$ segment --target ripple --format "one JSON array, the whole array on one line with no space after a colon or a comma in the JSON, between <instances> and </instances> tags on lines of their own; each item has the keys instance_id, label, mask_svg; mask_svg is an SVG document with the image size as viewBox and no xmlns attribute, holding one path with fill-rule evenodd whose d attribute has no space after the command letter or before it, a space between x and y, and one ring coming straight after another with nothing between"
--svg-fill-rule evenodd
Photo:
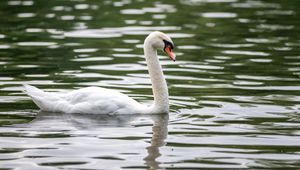
<instances>
[{"instance_id":1,"label":"ripple","mask_svg":"<svg viewBox=\"0 0 300 170\"><path fill-rule=\"evenodd\" d=\"M283 58L296 60L300 59L300 56L286 56Z\"/></svg>"},{"instance_id":2,"label":"ripple","mask_svg":"<svg viewBox=\"0 0 300 170\"><path fill-rule=\"evenodd\" d=\"M272 62L272 59L262 59L259 58L255 59L250 59L250 61L258 63L268 63Z\"/></svg>"},{"instance_id":3,"label":"ripple","mask_svg":"<svg viewBox=\"0 0 300 170\"><path fill-rule=\"evenodd\" d=\"M201 168L222 169L257 169L266 167L287 169L299 167L299 119L300 105L299 88L300 65L298 29L298 2L255 0L190 0L170 1L120 0L92 1L82 0L41 2L30 0L8 0L1 3L1 16L4 25L0 34L0 149L0 169L100 169L171 169L175 167L179 169L197 169ZM142 49L145 36L156 29L168 33L173 39L177 47L175 51L179 60L173 63L162 51L158 52L170 94L170 120L160 115L92 115L49 113L41 112L23 91L22 84L32 84L46 91L65 92L88 86L99 86L113 89L127 94L143 104L151 105L153 98L150 81Z\"/></svg>"},{"instance_id":4,"label":"ripple","mask_svg":"<svg viewBox=\"0 0 300 170\"><path fill-rule=\"evenodd\" d=\"M12 47L10 45L0 44L0 50L3 49L8 49Z\"/></svg>"},{"instance_id":5,"label":"ripple","mask_svg":"<svg viewBox=\"0 0 300 170\"><path fill-rule=\"evenodd\" d=\"M197 5L201 5L207 3L230 3L238 1L236 0L181 0L181 3L185 5L189 5L192 6Z\"/></svg>"},{"instance_id":6,"label":"ripple","mask_svg":"<svg viewBox=\"0 0 300 170\"><path fill-rule=\"evenodd\" d=\"M226 50L221 53L228 54L241 55L256 56L270 56L270 54L265 52L250 51L246 51L230 50Z\"/></svg>"},{"instance_id":7,"label":"ripple","mask_svg":"<svg viewBox=\"0 0 300 170\"><path fill-rule=\"evenodd\" d=\"M62 19L60 20L70 21L75 19L75 16L71 15L64 15L60 17Z\"/></svg>"},{"instance_id":8,"label":"ripple","mask_svg":"<svg viewBox=\"0 0 300 170\"><path fill-rule=\"evenodd\" d=\"M180 46L175 46L179 49L193 50L202 49L202 47L201 46L191 45L182 45Z\"/></svg>"},{"instance_id":9,"label":"ripple","mask_svg":"<svg viewBox=\"0 0 300 170\"><path fill-rule=\"evenodd\" d=\"M53 18L57 15L53 13L49 13L44 16L47 18Z\"/></svg>"},{"instance_id":10,"label":"ripple","mask_svg":"<svg viewBox=\"0 0 300 170\"><path fill-rule=\"evenodd\" d=\"M287 78L280 77L270 76L261 76L245 75L237 75L239 74L235 75L235 77L239 79L254 80L270 81L294 81L297 79Z\"/></svg>"},{"instance_id":11,"label":"ripple","mask_svg":"<svg viewBox=\"0 0 300 170\"><path fill-rule=\"evenodd\" d=\"M80 10L84 10L89 9L89 5L87 4L76 4L75 7L75 9Z\"/></svg>"},{"instance_id":12,"label":"ripple","mask_svg":"<svg viewBox=\"0 0 300 170\"><path fill-rule=\"evenodd\" d=\"M83 62L92 61L107 61L112 60L114 59L110 57L106 57L100 56L102 57L98 56L100 57L93 57L79 58L71 59L71 61Z\"/></svg>"},{"instance_id":13,"label":"ripple","mask_svg":"<svg viewBox=\"0 0 300 170\"><path fill-rule=\"evenodd\" d=\"M269 39L265 38L248 38L244 39L248 42L259 43L277 43L280 41L277 39L273 39L267 38Z\"/></svg>"},{"instance_id":14,"label":"ripple","mask_svg":"<svg viewBox=\"0 0 300 170\"><path fill-rule=\"evenodd\" d=\"M28 74L26 75L25 76L25 77L38 78L49 77L49 75L47 74Z\"/></svg>"},{"instance_id":15,"label":"ripple","mask_svg":"<svg viewBox=\"0 0 300 170\"><path fill-rule=\"evenodd\" d=\"M99 50L95 48L82 48L80 49L74 49L73 51L76 53L91 53L96 52Z\"/></svg>"},{"instance_id":16,"label":"ripple","mask_svg":"<svg viewBox=\"0 0 300 170\"><path fill-rule=\"evenodd\" d=\"M290 51L293 49L289 47L273 47L271 48L277 51Z\"/></svg>"},{"instance_id":17,"label":"ripple","mask_svg":"<svg viewBox=\"0 0 300 170\"><path fill-rule=\"evenodd\" d=\"M57 45L57 43L55 42L18 42L17 45L22 46L50 46Z\"/></svg>"},{"instance_id":18,"label":"ripple","mask_svg":"<svg viewBox=\"0 0 300 170\"><path fill-rule=\"evenodd\" d=\"M128 40L123 40L124 43L133 44L141 43L140 42L140 40L132 39L126 39Z\"/></svg>"},{"instance_id":19,"label":"ripple","mask_svg":"<svg viewBox=\"0 0 300 170\"><path fill-rule=\"evenodd\" d=\"M127 48L113 48L113 51L120 52L128 52L133 51L133 49Z\"/></svg>"},{"instance_id":20,"label":"ripple","mask_svg":"<svg viewBox=\"0 0 300 170\"><path fill-rule=\"evenodd\" d=\"M0 39L2 39L6 37L4 34L0 34Z\"/></svg>"},{"instance_id":21,"label":"ripple","mask_svg":"<svg viewBox=\"0 0 300 170\"><path fill-rule=\"evenodd\" d=\"M41 66L38 65L16 65L16 67L21 68L36 68Z\"/></svg>"},{"instance_id":22,"label":"ripple","mask_svg":"<svg viewBox=\"0 0 300 170\"><path fill-rule=\"evenodd\" d=\"M26 98L28 97L13 96L0 96L0 103L13 103L18 102L24 100L28 99ZM1 91L16 91L16 88L1 88ZM13 121L11 118L9 121ZM2 120L3 122L3 119L1 119L0 124Z\"/></svg>"},{"instance_id":23,"label":"ripple","mask_svg":"<svg viewBox=\"0 0 300 170\"><path fill-rule=\"evenodd\" d=\"M51 9L54 11L62 11L66 9L68 7L62 6L55 6Z\"/></svg>"},{"instance_id":24,"label":"ripple","mask_svg":"<svg viewBox=\"0 0 300 170\"><path fill-rule=\"evenodd\" d=\"M123 14L130 15L128 14L133 15L140 15L145 13L146 12L140 9L123 9L125 10L121 10L121 14Z\"/></svg>"},{"instance_id":25,"label":"ripple","mask_svg":"<svg viewBox=\"0 0 300 170\"><path fill-rule=\"evenodd\" d=\"M294 15L295 13L294 11L288 10L282 11L284 10L268 10L264 11L258 11L257 10L256 15Z\"/></svg>"},{"instance_id":26,"label":"ripple","mask_svg":"<svg viewBox=\"0 0 300 170\"><path fill-rule=\"evenodd\" d=\"M205 62L212 63L225 63L225 61L223 60L210 59L206 59Z\"/></svg>"},{"instance_id":27,"label":"ripple","mask_svg":"<svg viewBox=\"0 0 300 170\"><path fill-rule=\"evenodd\" d=\"M231 4L232 7L237 8L247 8L251 9L260 8L273 8L277 9L281 8L280 4L274 3L269 3L260 1L248 0L250 1L246 1L242 3L235 3Z\"/></svg>"},{"instance_id":28,"label":"ripple","mask_svg":"<svg viewBox=\"0 0 300 170\"><path fill-rule=\"evenodd\" d=\"M129 87L133 89L142 88L150 88L149 86L151 83L149 78L133 77L124 77L118 76L120 77L113 77L117 80L105 80L101 82L107 84L123 86L126 85L126 86L131 85L135 85L133 86Z\"/></svg>"},{"instance_id":29,"label":"ripple","mask_svg":"<svg viewBox=\"0 0 300 170\"><path fill-rule=\"evenodd\" d=\"M199 64L195 65L185 64L184 67L190 68L194 68L208 70L221 70L225 68L221 66L206 65L201 65Z\"/></svg>"},{"instance_id":30,"label":"ripple","mask_svg":"<svg viewBox=\"0 0 300 170\"><path fill-rule=\"evenodd\" d=\"M206 13L202 13L201 15L206 18L236 18L237 16L237 14L236 13L222 12L208 12Z\"/></svg>"},{"instance_id":31,"label":"ripple","mask_svg":"<svg viewBox=\"0 0 300 170\"><path fill-rule=\"evenodd\" d=\"M215 59L225 60L229 60L233 58L232 57L226 56L214 56Z\"/></svg>"},{"instance_id":32,"label":"ripple","mask_svg":"<svg viewBox=\"0 0 300 170\"><path fill-rule=\"evenodd\" d=\"M73 76L81 78L110 78L112 77L104 74L94 73L86 73L70 72L63 72L65 73L61 73L58 75ZM114 78L116 78L115 76Z\"/></svg>"},{"instance_id":33,"label":"ripple","mask_svg":"<svg viewBox=\"0 0 300 170\"><path fill-rule=\"evenodd\" d=\"M300 45L300 43L286 42L288 43L285 43L286 46L291 47L299 47Z\"/></svg>"},{"instance_id":34,"label":"ripple","mask_svg":"<svg viewBox=\"0 0 300 170\"><path fill-rule=\"evenodd\" d=\"M0 80L3 81L10 81L15 79L11 77L10 77L0 77Z\"/></svg>"},{"instance_id":35,"label":"ripple","mask_svg":"<svg viewBox=\"0 0 300 170\"><path fill-rule=\"evenodd\" d=\"M155 14L151 16L153 17L151 18L156 19L161 19L161 20L166 18L167 16L164 14Z\"/></svg>"},{"instance_id":36,"label":"ripple","mask_svg":"<svg viewBox=\"0 0 300 170\"><path fill-rule=\"evenodd\" d=\"M144 58L144 56L142 55L126 54L121 54L123 53L119 54L112 54L112 56L117 57L127 58L140 57Z\"/></svg>"},{"instance_id":37,"label":"ripple","mask_svg":"<svg viewBox=\"0 0 300 170\"><path fill-rule=\"evenodd\" d=\"M88 21L93 19L93 17L88 15L84 15L86 16L80 16L79 19L84 21Z\"/></svg>"},{"instance_id":38,"label":"ripple","mask_svg":"<svg viewBox=\"0 0 300 170\"><path fill-rule=\"evenodd\" d=\"M167 75L166 78L169 79L177 80L179 83L179 81L188 80L198 81L207 82L225 82L224 80L211 78L207 79L209 78L199 78L188 76L171 75L170 75Z\"/></svg>"},{"instance_id":39,"label":"ripple","mask_svg":"<svg viewBox=\"0 0 300 170\"><path fill-rule=\"evenodd\" d=\"M247 81L234 81L233 84L235 85L239 85L246 86L244 85L249 86L249 85L252 86L256 86L265 84L261 82Z\"/></svg>"},{"instance_id":40,"label":"ripple","mask_svg":"<svg viewBox=\"0 0 300 170\"><path fill-rule=\"evenodd\" d=\"M253 44L221 44L213 43L209 45L216 47L229 48L237 48L248 47L252 47L255 45Z\"/></svg>"},{"instance_id":41,"label":"ripple","mask_svg":"<svg viewBox=\"0 0 300 170\"><path fill-rule=\"evenodd\" d=\"M39 165L44 166L55 166L53 167L58 166L65 165L63 166L72 165L80 165L89 163L87 162L83 162L77 161L73 160L75 161L60 161L54 162L52 161L48 162L50 161L46 161L44 162L39 164Z\"/></svg>"},{"instance_id":42,"label":"ripple","mask_svg":"<svg viewBox=\"0 0 300 170\"><path fill-rule=\"evenodd\" d=\"M173 38L173 39L176 38L190 38L195 36L195 34L180 33L169 33L167 34Z\"/></svg>"},{"instance_id":43,"label":"ripple","mask_svg":"<svg viewBox=\"0 0 300 170\"><path fill-rule=\"evenodd\" d=\"M140 21L139 24L142 25L152 25L153 23L153 21Z\"/></svg>"},{"instance_id":44,"label":"ripple","mask_svg":"<svg viewBox=\"0 0 300 170\"><path fill-rule=\"evenodd\" d=\"M17 17L22 18L31 18L36 16L36 14L34 13L19 13L18 12Z\"/></svg>"},{"instance_id":45,"label":"ripple","mask_svg":"<svg viewBox=\"0 0 300 170\"><path fill-rule=\"evenodd\" d=\"M83 38L113 38L120 37L127 34L128 35L145 35L151 32L151 31L162 30L160 31L168 30L168 31L172 30L176 30L180 29L179 27L171 26L167 26L147 27L143 27L133 26L131 27L124 27L112 28L92 29L80 30L76 31L66 32L65 35L66 37ZM180 37L184 36L184 37L188 36L185 34L175 34L175 36Z\"/></svg>"},{"instance_id":46,"label":"ripple","mask_svg":"<svg viewBox=\"0 0 300 170\"><path fill-rule=\"evenodd\" d=\"M94 70L108 70L125 71L132 71L147 70L146 67L136 64L110 64L106 65L100 65L86 66L82 67L83 69Z\"/></svg>"},{"instance_id":47,"label":"ripple","mask_svg":"<svg viewBox=\"0 0 300 170\"><path fill-rule=\"evenodd\" d=\"M8 5L15 6L30 6L34 5L34 2L29 0L25 1L11 0L9 2L8 0Z\"/></svg>"},{"instance_id":48,"label":"ripple","mask_svg":"<svg viewBox=\"0 0 300 170\"><path fill-rule=\"evenodd\" d=\"M64 32L60 30L56 29L46 29L47 32L54 35L62 35Z\"/></svg>"},{"instance_id":49,"label":"ripple","mask_svg":"<svg viewBox=\"0 0 300 170\"><path fill-rule=\"evenodd\" d=\"M171 12L175 12L176 10L172 5L160 4L161 5L156 5L156 7L155 8L151 8L147 7L140 9L124 9L120 11L121 14L130 15L139 15L147 13L158 13Z\"/></svg>"},{"instance_id":50,"label":"ripple","mask_svg":"<svg viewBox=\"0 0 300 170\"><path fill-rule=\"evenodd\" d=\"M257 26L258 29L262 29L275 31L280 30L290 30L295 28L295 26L291 25L287 25L271 24L261 24Z\"/></svg>"},{"instance_id":51,"label":"ripple","mask_svg":"<svg viewBox=\"0 0 300 170\"><path fill-rule=\"evenodd\" d=\"M27 32L32 33L36 33L43 32L46 30L39 28L27 28L26 31Z\"/></svg>"},{"instance_id":52,"label":"ripple","mask_svg":"<svg viewBox=\"0 0 300 170\"><path fill-rule=\"evenodd\" d=\"M113 2L113 5L116 7L121 7L125 5L127 5L131 3L131 1L119 1L117 2Z\"/></svg>"}]
</instances>

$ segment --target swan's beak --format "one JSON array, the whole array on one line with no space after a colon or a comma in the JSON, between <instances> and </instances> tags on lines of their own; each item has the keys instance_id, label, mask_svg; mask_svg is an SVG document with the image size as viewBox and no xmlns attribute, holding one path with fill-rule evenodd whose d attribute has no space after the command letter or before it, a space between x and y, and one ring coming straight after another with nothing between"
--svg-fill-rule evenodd
<instances>
[{"instance_id":1,"label":"swan's beak","mask_svg":"<svg viewBox=\"0 0 300 170\"><path fill-rule=\"evenodd\" d=\"M174 53L173 54L172 50L170 46L167 46L164 50L168 55L174 62L176 61L176 57Z\"/></svg>"}]
</instances>

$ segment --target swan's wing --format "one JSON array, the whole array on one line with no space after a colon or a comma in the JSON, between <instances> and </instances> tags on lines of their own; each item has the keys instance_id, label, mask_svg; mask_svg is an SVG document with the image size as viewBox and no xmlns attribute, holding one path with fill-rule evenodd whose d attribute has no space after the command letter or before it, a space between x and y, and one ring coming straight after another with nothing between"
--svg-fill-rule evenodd
<instances>
[{"instance_id":1,"label":"swan's wing","mask_svg":"<svg viewBox=\"0 0 300 170\"><path fill-rule=\"evenodd\" d=\"M139 107L141 106L139 103L126 95L117 91L98 87L89 87L81 89L68 93L66 96L62 97L72 105L72 111L70 112L77 113L102 113L107 114L109 113L114 114L130 113L134 111Z\"/></svg>"},{"instance_id":2,"label":"swan's wing","mask_svg":"<svg viewBox=\"0 0 300 170\"><path fill-rule=\"evenodd\" d=\"M143 107L143 106L128 96L117 91L98 87L89 87L73 91L66 94L45 92L35 87L28 85L24 85L26 93L31 97L34 102L41 110L53 112L78 113L86 113L109 114L126 114L134 112L138 112L139 109Z\"/></svg>"}]
</instances>

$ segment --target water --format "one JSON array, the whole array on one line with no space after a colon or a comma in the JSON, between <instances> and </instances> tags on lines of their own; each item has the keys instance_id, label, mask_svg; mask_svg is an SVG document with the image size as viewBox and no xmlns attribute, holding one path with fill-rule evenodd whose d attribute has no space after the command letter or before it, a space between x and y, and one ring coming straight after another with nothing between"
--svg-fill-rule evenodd
<instances>
[{"instance_id":1,"label":"water","mask_svg":"<svg viewBox=\"0 0 300 170\"><path fill-rule=\"evenodd\" d=\"M300 39L299 35L300 1L234 0L203 0L149 1L140 0L100 1L75 0L71 1L13 0L1 0L0 5L0 139L0 169L122 169L173 169L224 168L295 168L300 166ZM169 87L171 110L170 115L125 115L121 116L48 113L40 112L30 99L22 91L22 84L27 83L48 91L58 91L63 92L88 86L100 86L121 91L141 102L150 103L152 99L151 88L143 55L142 47L143 41L147 34L155 29L168 33L176 44L177 62L171 62L163 52L159 53Z\"/></svg>"}]
</instances>

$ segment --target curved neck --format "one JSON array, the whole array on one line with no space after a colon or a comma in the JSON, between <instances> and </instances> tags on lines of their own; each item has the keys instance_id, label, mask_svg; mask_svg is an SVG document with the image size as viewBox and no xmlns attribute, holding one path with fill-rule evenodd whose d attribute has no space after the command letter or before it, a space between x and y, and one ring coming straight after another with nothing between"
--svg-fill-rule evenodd
<instances>
[{"instance_id":1,"label":"curved neck","mask_svg":"<svg viewBox=\"0 0 300 170\"><path fill-rule=\"evenodd\" d=\"M154 97L154 103L152 107L150 112L161 113L168 113L169 111L169 101L168 97L169 97L167 84L163 74L162 69L157 56L157 50L153 48L152 44L146 38L144 45L144 51L150 77L152 85L152 89Z\"/></svg>"}]
</instances>

